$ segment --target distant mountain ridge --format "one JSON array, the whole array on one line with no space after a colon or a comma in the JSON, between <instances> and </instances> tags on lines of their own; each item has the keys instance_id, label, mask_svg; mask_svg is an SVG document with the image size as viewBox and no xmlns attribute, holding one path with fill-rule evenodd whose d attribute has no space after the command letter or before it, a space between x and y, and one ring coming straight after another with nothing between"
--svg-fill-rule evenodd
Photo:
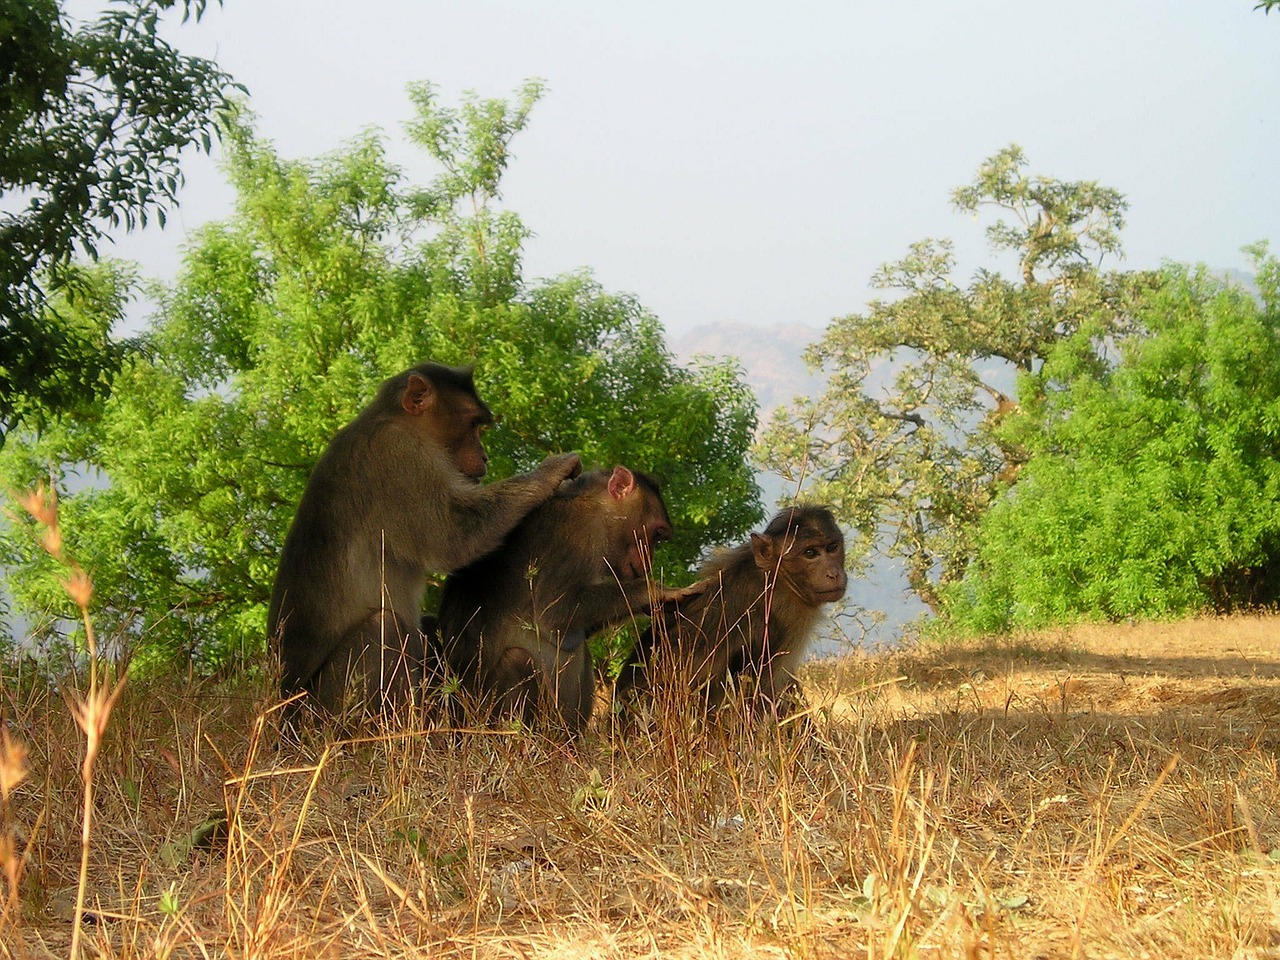
<instances>
[{"instance_id":1,"label":"distant mountain ridge","mask_svg":"<svg viewBox=\"0 0 1280 960\"><path fill-rule=\"evenodd\" d=\"M773 326L760 326L734 321L700 325L669 341L679 362L686 363L697 355L731 356L739 360L759 401L761 425L767 423L775 408L791 403L796 396L818 396L823 388L823 378L809 369L803 358L804 349L821 338L823 330L805 324L784 323Z\"/></svg>"}]
</instances>

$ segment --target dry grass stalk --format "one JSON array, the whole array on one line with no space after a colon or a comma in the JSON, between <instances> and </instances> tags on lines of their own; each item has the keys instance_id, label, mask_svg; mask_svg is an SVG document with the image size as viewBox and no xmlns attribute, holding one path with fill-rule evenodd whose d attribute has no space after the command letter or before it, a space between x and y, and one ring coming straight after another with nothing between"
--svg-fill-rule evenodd
<instances>
[{"instance_id":1,"label":"dry grass stalk","mask_svg":"<svg viewBox=\"0 0 1280 960\"><path fill-rule=\"evenodd\" d=\"M918 647L809 665L804 678L808 709L780 723L752 718L741 703L707 721L688 692L628 714L600 710L593 728L576 744L524 730L448 729L414 711L354 738L315 728L291 746L275 742L276 709L270 677L214 682L182 677L133 682L110 703L110 731L95 752L91 847L76 819L85 769L80 727L39 680L0 686L8 732L0 741L0 780L7 854L0 953L26 958L70 951L139 958L694 957L756 958L1223 957L1258 960L1280 955L1280 619L1242 618L1063 632L987 643ZM58 891L75 879L78 904L61 909Z\"/></svg>"},{"instance_id":2,"label":"dry grass stalk","mask_svg":"<svg viewBox=\"0 0 1280 960\"><path fill-rule=\"evenodd\" d=\"M22 742L11 738L7 728L0 728L0 871L3 875L5 883L3 903L0 907L0 934L11 927L16 927L20 913L20 884L27 852L18 850L18 838L11 807L11 796L28 774L26 747Z\"/></svg>"},{"instance_id":3,"label":"dry grass stalk","mask_svg":"<svg viewBox=\"0 0 1280 960\"><path fill-rule=\"evenodd\" d=\"M124 688L126 676L123 670L114 685L105 688L99 680L100 660L90 613L93 591L92 579L65 553L58 521L56 489L41 486L19 499L22 506L43 529L41 544L50 556L69 572L62 585L79 610L84 631L89 680L85 693L72 692L68 694L68 705L86 741L81 771L83 798L81 825L80 865L75 908L75 924L72 932L71 957L79 956L79 939L84 913L84 899L87 886L94 803L94 767L112 710Z\"/></svg>"}]
</instances>

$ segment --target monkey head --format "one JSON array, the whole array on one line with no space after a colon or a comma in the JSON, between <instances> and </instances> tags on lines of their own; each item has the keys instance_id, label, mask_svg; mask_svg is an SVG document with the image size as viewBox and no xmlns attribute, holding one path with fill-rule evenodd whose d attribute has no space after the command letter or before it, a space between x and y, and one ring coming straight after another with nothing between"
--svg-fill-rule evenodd
<instances>
[{"instance_id":1,"label":"monkey head","mask_svg":"<svg viewBox=\"0 0 1280 960\"><path fill-rule=\"evenodd\" d=\"M823 507L792 507L784 510L774 517L763 533L751 535L752 547L757 567L776 576L808 605L815 606L836 601L843 597L847 587L847 574L844 567L845 549L843 534L830 511Z\"/></svg>"},{"instance_id":2,"label":"monkey head","mask_svg":"<svg viewBox=\"0 0 1280 960\"><path fill-rule=\"evenodd\" d=\"M607 488L608 495L621 510L614 555L609 558L619 560L616 566L617 574L626 579L643 578L651 565L653 546L670 539L673 532L671 522L657 482L645 475L617 465L609 477Z\"/></svg>"},{"instance_id":3,"label":"monkey head","mask_svg":"<svg viewBox=\"0 0 1280 960\"><path fill-rule=\"evenodd\" d=\"M438 447L443 450L461 474L477 482L487 474L488 457L481 440L481 435L494 421L493 414L478 396L470 369L430 364L409 371L400 398L400 407Z\"/></svg>"},{"instance_id":4,"label":"monkey head","mask_svg":"<svg viewBox=\"0 0 1280 960\"><path fill-rule=\"evenodd\" d=\"M610 576L623 580L642 579L650 568L653 546L672 537L672 525L658 485L652 478L623 466L617 466L611 470L592 470L562 484L556 496L575 503L578 515L573 535L578 553L601 560L611 572Z\"/></svg>"}]
</instances>

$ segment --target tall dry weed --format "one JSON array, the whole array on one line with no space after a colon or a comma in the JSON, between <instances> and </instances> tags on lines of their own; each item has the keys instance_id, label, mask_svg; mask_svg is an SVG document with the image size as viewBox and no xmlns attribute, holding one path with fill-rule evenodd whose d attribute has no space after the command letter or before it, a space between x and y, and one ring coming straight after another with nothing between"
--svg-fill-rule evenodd
<instances>
[{"instance_id":1,"label":"tall dry weed","mask_svg":"<svg viewBox=\"0 0 1280 960\"><path fill-rule=\"evenodd\" d=\"M85 740L81 772L83 798L81 824L80 858L71 947L71 956L78 956L80 933L84 915L94 811L94 768L112 710L124 688L126 676L122 670L114 683L104 683L105 665L100 658L90 611L93 594L92 580L65 551L58 519L56 490L42 486L18 499L21 505L42 530L41 543L45 551L68 572L61 584L79 610L84 631L88 678L86 686L70 690L67 695L68 706ZM16 886L16 872L9 888Z\"/></svg>"}]
</instances>

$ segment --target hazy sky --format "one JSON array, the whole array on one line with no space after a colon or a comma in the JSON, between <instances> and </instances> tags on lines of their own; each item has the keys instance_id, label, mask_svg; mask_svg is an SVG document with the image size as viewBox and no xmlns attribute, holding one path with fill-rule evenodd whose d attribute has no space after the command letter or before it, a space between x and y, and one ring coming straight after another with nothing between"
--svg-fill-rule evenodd
<instances>
[{"instance_id":1,"label":"hazy sky","mask_svg":"<svg viewBox=\"0 0 1280 960\"><path fill-rule=\"evenodd\" d=\"M980 227L949 209L949 192L969 180L981 160L1013 141L1025 148L1032 172L1065 179L1096 179L1125 193L1131 204L1123 239L1129 267L1153 266L1165 258L1243 268L1240 246L1262 238L1280 242L1280 15L1253 11L1254 0L1079 0L1075 3L1007 2L696 2L345 0L226 0L196 25L175 26L168 35L186 51L212 57L248 87L259 130L288 158L324 154L371 125L386 131L394 159L422 182L433 172L420 153L404 143L408 81L431 80L450 105L468 88L485 97L510 95L528 77L544 78L550 89L515 146L504 199L536 234L527 247L526 276L545 276L588 265L608 289L633 293L676 335L697 324L730 321L813 324L863 307L872 270L924 236L953 236L968 267L987 257ZM154 275L172 277L185 230L228 213L232 196L215 164L190 156L184 202L166 230L122 242L116 252L141 259ZM98 5L76 0L76 13Z\"/></svg>"}]
</instances>

